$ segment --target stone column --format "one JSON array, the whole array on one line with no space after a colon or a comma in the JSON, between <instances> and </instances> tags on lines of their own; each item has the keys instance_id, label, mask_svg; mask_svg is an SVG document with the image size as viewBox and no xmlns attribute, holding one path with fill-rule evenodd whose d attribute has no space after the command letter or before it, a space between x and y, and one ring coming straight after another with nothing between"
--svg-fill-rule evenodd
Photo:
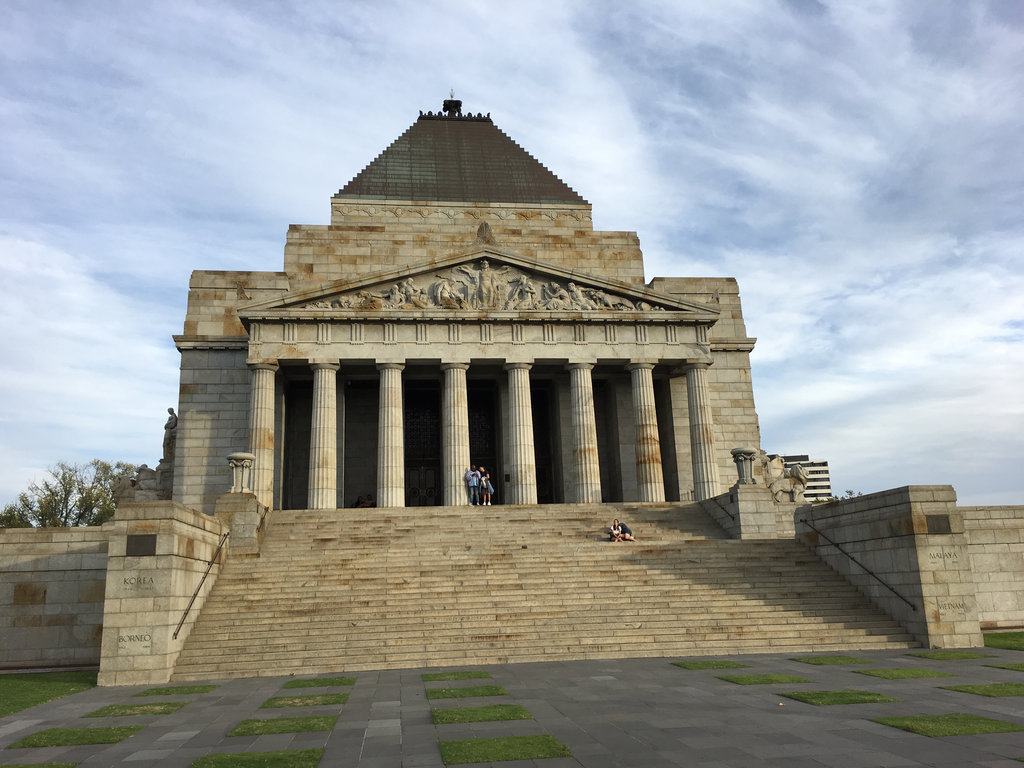
<instances>
[{"instance_id":1,"label":"stone column","mask_svg":"<svg viewBox=\"0 0 1024 768\"><path fill-rule=\"evenodd\" d=\"M335 362L315 362L310 365L314 372L312 422L311 427L308 496L307 504L310 509L334 509L338 507L337 478L337 372L340 366Z\"/></svg>"},{"instance_id":2,"label":"stone column","mask_svg":"<svg viewBox=\"0 0 1024 768\"><path fill-rule=\"evenodd\" d=\"M509 465L511 481L506 492L509 504L537 504L536 470L531 396L529 374L532 364L528 363L511 363L504 367L508 373L509 395L509 421L511 436L510 444L511 454Z\"/></svg>"},{"instance_id":3,"label":"stone column","mask_svg":"<svg viewBox=\"0 0 1024 768\"><path fill-rule=\"evenodd\" d=\"M405 364L393 363L377 364L380 375L378 429L377 507L405 507L404 454L404 432L402 374Z\"/></svg>"},{"instance_id":4,"label":"stone column","mask_svg":"<svg viewBox=\"0 0 1024 768\"><path fill-rule=\"evenodd\" d=\"M664 484L653 382L653 362L630 363L627 367L631 374L633 409L636 432L636 465L639 500L643 502L661 502L665 500Z\"/></svg>"},{"instance_id":5,"label":"stone column","mask_svg":"<svg viewBox=\"0 0 1024 768\"><path fill-rule=\"evenodd\" d=\"M468 404L466 378L466 373L469 367L468 363L447 363L440 366L444 372L444 386L442 398L442 447L443 499L445 505L456 506L468 505L468 498L464 476L469 467L470 460Z\"/></svg>"},{"instance_id":6,"label":"stone column","mask_svg":"<svg viewBox=\"0 0 1024 768\"><path fill-rule=\"evenodd\" d=\"M249 364L252 373L250 415L249 452L255 456L253 471L253 491L260 503L268 507L273 508L275 445L275 374L279 367L276 362Z\"/></svg>"},{"instance_id":7,"label":"stone column","mask_svg":"<svg viewBox=\"0 0 1024 768\"><path fill-rule=\"evenodd\" d=\"M596 422L591 372L594 367L594 363L573 363L568 366L570 373L570 400L573 441L575 482L574 493L574 500L579 503L600 503L602 498Z\"/></svg>"},{"instance_id":8,"label":"stone column","mask_svg":"<svg viewBox=\"0 0 1024 768\"><path fill-rule=\"evenodd\" d=\"M719 473L715 458L713 422L708 390L707 370L711 363L697 362L688 364L684 368L686 378L692 464L694 483L694 498L698 501L714 497L719 494Z\"/></svg>"}]
</instances>

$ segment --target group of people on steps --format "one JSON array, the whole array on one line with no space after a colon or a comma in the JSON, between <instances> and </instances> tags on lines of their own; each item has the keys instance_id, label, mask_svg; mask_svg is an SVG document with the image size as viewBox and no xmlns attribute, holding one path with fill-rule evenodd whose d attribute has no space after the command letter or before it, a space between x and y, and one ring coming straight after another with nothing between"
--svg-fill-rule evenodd
<instances>
[{"instance_id":1,"label":"group of people on steps","mask_svg":"<svg viewBox=\"0 0 1024 768\"><path fill-rule=\"evenodd\" d=\"M491 505L494 491L489 472L482 465L478 468L473 464L465 475L468 497L470 505Z\"/></svg>"}]
</instances>

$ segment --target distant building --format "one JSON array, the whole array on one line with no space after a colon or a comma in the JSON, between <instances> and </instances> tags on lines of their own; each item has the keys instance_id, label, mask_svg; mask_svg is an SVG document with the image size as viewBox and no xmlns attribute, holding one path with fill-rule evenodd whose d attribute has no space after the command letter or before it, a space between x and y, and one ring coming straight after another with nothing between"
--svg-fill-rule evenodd
<instances>
[{"instance_id":1,"label":"distant building","mask_svg":"<svg viewBox=\"0 0 1024 768\"><path fill-rule=\"evenodd\" d=\"M804 496L809 501L833 497L830 478L828 461L811 461L808 455L782 455L787 469L800 463L807 472L809 476L808 484Z\"/></svg>"}]
</instances>

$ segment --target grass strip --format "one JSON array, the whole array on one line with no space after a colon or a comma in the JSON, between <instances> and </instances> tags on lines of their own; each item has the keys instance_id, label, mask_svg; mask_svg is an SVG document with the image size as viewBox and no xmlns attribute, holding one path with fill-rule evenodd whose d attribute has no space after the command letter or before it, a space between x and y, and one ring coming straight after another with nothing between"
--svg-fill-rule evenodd
<instances>
[{"instance_id":1,"label":"grass strip","mask_svg":"<svg viewBox=\"0 0 1024 768\"><path fill-rule=\"evenodd\" d=\"M79 670L36 673L10 674L0 675L0 717L59 698L95 687L98 674L96 670Z\"/></svg>"},{"instance_id":2,"label":"grass strip","mask_svg":"<svg viewBox=\"0 0 1024 768\"><path fill-rule=\"evenodd\" d=\"M136 697L199 694L210 692L216 689L218 685L194 685L190 686L177 686L154 688L148 689L135 694Z\"/></svg>"},{"instance_id":3,"label":"grass strip","mask_svg":"<svg viewBox=\"0 0 1024 768\"><path fill-rule=\"evenodd\" d=\"M170 714L185 706L187 702L163 702L149 704L109 705L83 716L85 717L110 717L156 715Z\"/></svg>"},{"instance_id":4,"label":"grass strip","mask_svg":"<svg viewBox=\"0 0 1024 768\"><path fill-rule=\"evenodd\" d=\"M120 727L94 728L52 728L31 734L12 744L7 748L38 748L42 747L108 744L120 742L128 738L143 728L143 726L122 726Z\"/></svg>"},{"instance_id":5,"label":"grass strip","mask_svg":"<svg viewBox=\"0 0 1024 768\"><path fill-rule=\"evenodd\" d=\"M944 689L991 697L1001 697L1024 696L1024 684L1018 683L997 683L993 684L970 685L960 686L943 686Z\"/></svg>"},{"instance_id":6,"label":"grass strip","mask_svg":"<svg viewBox=\"0 0 1024 768\"><path fill-rule=\"evenodd\" d=\"M720 669L747 668L750 666L733 661L718 659L708 659L706 660L682 661L670 662L674 665L689 670Z\"/></svg>"},{"instance_id":7,"label":"grass strip","mask_svg":"<svg viewBox=\"0 0 1024 768\"><path fill-rule=\"evenodd\" d=\"M453 688L439 688L427 689L426 696L427 700L454 698L464 698L508 695L508 693L502 686L494 685L487 686L472 686Z\"/></svg>"},{"instance_id":8,"label":"grass strip","mask_svg":"<svg viewBox=\"0 0 1024 768\"><path fill-rule=\"evenodd\" d=\"M296 718L252 719L244 720L226 735L230 737L288 733L298 733L324 731L332 730L338 717L337 715L329 716Z\"/></svg>"},{"instance_id":9,"label":"grass strip","mask_svg":"<svg viewBox=\"0 0 1024 768\"><path fill-rule=\"evenodd\" d=\"M886 668L888 669L865 670L854 670L856 673L890 680L907 679L915 679L956 676L956 674L920 668Z\"/></svg>"},{"instance_id":10,"label":"grass strip","mask_svg":"<svg viewBox=\"0 0 1024 768\"><path fill-rule=\"evenodd\" d=\"M515 720L532 719L532 715L523 707L519 705L490 705L492 706L433 709L432 716L434 724L443 724Z\"/></svg>"},{"instance_id":11,"label":"grass strip","mask_svg":"<svg viewBox=\"0 0 1024 768\"><path fill-rule=\"evenodd\" d=\"M202 756L191 764L190 768L317 768L323 755L324 749L316 749L239 753L218 753Z\"/></svg>"},{"instance_id":12,"label":"grass strip","mask_svg":"<svg viewBox=\"0 0 1024 768\"><path fill-rule=\"evenodd\" d=\"M262 704L260 708L277 708L344 704L349 697L349 693L340 693L338 694L308 695L300 696L276 697L271 698Z\"/></svg>"},{"instance_id":13,"label":"grass strip","mask_svg":"<svg viewBox=\"0 0 1024 768\"><path fill-rule=\"evenodd\" d=\"M991 654L980 654L972 651L952 650L934 650L936 651L913 652L905 655L933 660L962 660L982 658L992 658Z\"/></svg>"},{"instance_id":14,"label":"grass strip","mask_svg":"<svg viewBox=\"0 0 1024 768\"><path fill-rule=\"evenodd\" d=\"M571 753L567 747L549 735L536 735L534 736L522 736L441 741L440 748L443 761L446 765L459 764L570 757Z\"/></svg>"},{"instance_id":15,"label":"grass strip","mask_svg":"<svg viewBox=\"0 0 1024 768\"><path fill-rule=\"evenodd\" d=\"M1024 671L1024 663L1009 663L1005 664L986 664L985 666L994 668L1005 669L1015 671Z\"/></svg>"},{"instance_id":16,"label":"grass strip","mask_svg":"<svg viewBox=\"0 0 1024 768\"><path fill-rule=\"evenodd\" d=\"M491 675L487 672L482 670L461 670L459 671L436 673L426 673L421 676L424 682L446 681L472 679L490 679Z\"/></svg>"},{"instance_id":17,"label":"grass strip","mask_svg":"<svg viewBox=\"0 0 1024 768\"><path fill-rule=\"evenodd\" d=\"M325 678L299 679L290 681L282 687L288 689L318 687L347 686L355 685L356 677L327 677Z\"/></svg>"},{"instance_id":18,"label":"grass strip","mask_svg":"<svg viewBox=\"0 0 1024 768\"><path fill-rule=\"evenodd\" d=\"M794 692L778 693L778 695L817 706L869 703L897 702L897 699L868 691L858 690L838 690L834 691Z\"/></svg>"},{"instance_id":19,"label":"grass strip","mask_svg":"<svg viewBox=\"0 0 1024 768\"><path fill-rule=\"evenodd\" d=\"M1024 651L1024 632L1020 631L1016 632L1002 632L988 633L984 635L984 646L991 648Z\"/></svg>"},{"instance_id":20,"label":"grass strip","mask_svg":"<svg viewBox=\"0 0 1024 768\"><path fill-rule=\"evenodd\" d=\"M812 665L844 665L870 663L867 659L862 659L846 655L830 655L826 656L796 657L790 660Z\"/></svg>"},{"instance_id":21,"label":"grass strip","mask_svg":"<svg viewBox=\"0 0 1024 768\"><path fill-rule=\"evenodd\" d=\"M1013 723L962 713L953 714L883 718L871 719L874 722L929 737L941 737L1015 732L1024 731L1024 727Z\"/></svg>"},{"instance_id":22,"label":"grass strip","mask_svg":"<svg viewBox=\"0 0 1024 768\"><path fill-rule=\"evenodd\" d=\"M719 679L732 683L740 685L756 685L775 684L810 683L814 681L789 674L755 674L753 675L736 675L718 676Z\"/></svg>"}]
</instances>

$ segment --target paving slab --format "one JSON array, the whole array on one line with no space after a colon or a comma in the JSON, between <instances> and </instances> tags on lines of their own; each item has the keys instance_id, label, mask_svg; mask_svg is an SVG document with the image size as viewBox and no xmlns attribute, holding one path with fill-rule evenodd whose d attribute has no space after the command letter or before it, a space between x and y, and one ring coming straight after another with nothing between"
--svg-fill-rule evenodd
<instances>
[{"instance_id":1,"label":"paving slab","mask_svg":"<svg viewBox=\"0 0 1024 768\"><path fill-rule=\"evenodd\" d=\"M207 681L218 687L209 693L132 698L147 686L96 688L0 718L0 765L72 760L84 768L145 765L160 768L188 768L198 757L213 753L325 747L323 765L357 768L441 768L439 740L549 733L571 749L573 757L490 764L497 766L555 768L745 768L749 766L785 766L789 768L919 768L997 768L1021 764L1013 758L1024 757L1024 732L933 739L870 722L876 717L960 712L1024 724L1024 697L993 698L946 690L942 686L1024 681L1024 673L986 665L1024 661L1020 652L984 649L992 658L946 661L915 658L900 650L850 652L870 663L822 666L799 663L786 654L722 655L750 666L742 670L685 670L669 663L682 657L465 666L454 669L485 669L493 679L424 683L422 673L450 670L418 669L349 673L357 683L342 689L351 695L345 705L260 710L269 697L309 693L282 688L293 676ZM51 727L78 728L121 724L143 725L143 729L120 744L22 749L6 748L25 736ZM332 731L229 738L226 734L244 719L312 716L340 714ZM430 709L495 704L521 704L534 719L503 722L433 725ZM779 696L791 690L825 690L863 689L899 698L899 702L814 706ZM184 700L186 707L165 716L82 718L105 705ZM509 696L463 699L426 700L428 688L500 684ZM856 674L857 670L901 667L923 668L952 673L955 677L888 680ZM718 679L722 674L796 674L813 682L800 684L738 685Z\"/></svg>"}]
</instances>

